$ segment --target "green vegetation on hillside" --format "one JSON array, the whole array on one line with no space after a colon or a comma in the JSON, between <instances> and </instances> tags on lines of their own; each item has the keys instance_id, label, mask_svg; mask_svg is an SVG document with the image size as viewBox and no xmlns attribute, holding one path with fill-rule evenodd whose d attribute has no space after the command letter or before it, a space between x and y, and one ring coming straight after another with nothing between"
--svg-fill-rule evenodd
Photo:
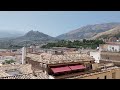
<instances>
[{"instance_id":1,"label":"green vegetation on hillside","mask_svg":"<svg viewBox=\"0 0 120 90\"><path fill-rule=\"evenodd\" d=\"M48 48L57 47L61 47L74 48L82 48L87 49L85 48L95 49L100 45L98 44L102 44L105 43L101 40L89 40L83 39L83 41L73 40L75 41L63 40L59 41L55 43L48 43L47 45L43 45L42 48Z\"/></svg>"},{"instance_id":2,"label":"green vegetation on hillside","mask_svg":"<svg viewBox=\"0 0 120 90\"><path fill-rule=\"evenodd\" d=\"M120 33L119 33L115 35L116 38L120 38Z\"/></svg>"}]
</instances>

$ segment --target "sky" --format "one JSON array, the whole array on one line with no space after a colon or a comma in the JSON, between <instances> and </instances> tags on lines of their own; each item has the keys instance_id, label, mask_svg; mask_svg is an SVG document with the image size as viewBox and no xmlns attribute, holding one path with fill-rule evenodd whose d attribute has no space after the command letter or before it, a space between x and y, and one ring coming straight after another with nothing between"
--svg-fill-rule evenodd
<instances>
[{"instance_id":1,"label":"sky","mask_svg":"<svg viewBox=\"0 0 120 90\"><path fill-rule=\"evenodd\" d=\"M98 24L103 23L116 22L120 22L120 11L0 11L0 31L13 32L20 32L25 33L31 30L35 31L39 31L54 37L64 33L66 33L72 30L74 30L86 25Z\"/></svg>"}]
</instances>

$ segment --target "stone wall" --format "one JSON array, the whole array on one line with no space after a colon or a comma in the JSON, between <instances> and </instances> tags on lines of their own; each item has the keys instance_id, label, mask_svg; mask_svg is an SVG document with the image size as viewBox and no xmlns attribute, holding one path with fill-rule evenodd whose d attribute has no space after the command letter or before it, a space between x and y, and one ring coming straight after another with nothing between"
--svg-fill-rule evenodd
<instances>
[{"instance_id":1,"label":"stone wall","mask_svg":"<svg viewBox=\"0 0 120 90\"><path fill-rule=\"evenodd\" d=\"M33 70L34 69L41 69L42 71L42 67L40 66L40 62L34 61L30 59L28 59L25 61L29 64L31 64Z\"/></svg>"},{"instance_id":2,"label":"stone wall","mask_svg":"<svg viewBox=\"0 0 120 90\"><path fill-rule=\"evenodd\" d=\"M119 66L120 68L120 61L110 60L100 60L100 63L114 63L115 66Z\"/></svg>"},{"instance_id":3,"label":"stone wall","mask_svg":"<svg viewBox=\"0 0 120 90\"><path fill-rule=\"evenodd\" d=\"M82 76L80 76L69 78L67 79L105 79L105 75L106 77L106 79L120 79L120 75L119 72L120 74L120 69L118 68L119 69L115 69L103 71L94 73L86 74ZM115 74L114 78L113 75L113 74Z\"/></svg>"},{"instance_id":4,"label":"stone wall","mask_svg":"<svg viewBox=\"0 0 120 90\"><path fill-rule=\"evenodd\" d=\"M82 79L105 79L105 75L106 77L106 79L120 79L120 75L119 72L120 74L120 69L118 70L113 70L105 72L98 74L91 75L87 77L81 78ZM115 73L115 77L113 78L112 74Z\"/></svg>"},{"instance_id":5,"label":"stone wall","mask_svg":"<svg viewBox=\"0 0 120 90\"><path fill-rule=\"evenodd\" d=\"M101 59L113 60L117 60L120 61L120 53L114 52L101 52Z\"/></svg>"}]
</instances>

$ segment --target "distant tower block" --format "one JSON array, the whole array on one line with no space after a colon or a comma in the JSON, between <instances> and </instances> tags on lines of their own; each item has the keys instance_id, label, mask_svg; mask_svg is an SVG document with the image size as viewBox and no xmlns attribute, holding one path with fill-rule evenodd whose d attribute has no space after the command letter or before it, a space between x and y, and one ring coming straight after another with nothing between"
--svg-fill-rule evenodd
<instances>
[{"instance_id":1,"label":"distant tower block","mask_svg":"<svg viewBox=\"0 0 120 90\"><path fill-rule=\"evenodd\" d=\"M25 64L25 60L26 54L26 47L23 47L22 50L22 64Z\"/></svg>"}]
</instances>

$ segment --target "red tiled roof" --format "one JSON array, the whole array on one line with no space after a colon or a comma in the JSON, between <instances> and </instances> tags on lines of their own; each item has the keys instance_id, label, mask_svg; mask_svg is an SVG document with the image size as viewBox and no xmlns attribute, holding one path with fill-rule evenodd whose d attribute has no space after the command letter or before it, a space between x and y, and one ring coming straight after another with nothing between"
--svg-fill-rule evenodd
<instances>
[{"instance_id":1,"label":"red tiled roof","mask_svg":"<svg viewBox=\"0 0 120 90\"><path fill-rule=\"evenodd\" d=\"M72 70L84 69L87 68L82 65L76 65L74 66L69 66L71 69Z\"/></svg>"},{"instance_id":2,"label":"red tiled roof","mask_svg":"<svg viewBox=\"0 0 120 90\"><path fill-rule=\"evenodd\" d=\"M71 71L71 70L68 66L64 66L66 67L63 67L51 68L54 73L63 72L67 71Z\"/></svg>"},{"instance_id":3,"label":"red tiled roof","mask_svg":"<svg viewBox=\"0 0 120 90\"><path fill-rule=\"evenodd\" d=\"M68 71L77 70L83 69L87 68L82 65L75 65L73 66L67 66L61 67L51 68L51 70L55 73Z\"/></svg>"}]
</instances>

